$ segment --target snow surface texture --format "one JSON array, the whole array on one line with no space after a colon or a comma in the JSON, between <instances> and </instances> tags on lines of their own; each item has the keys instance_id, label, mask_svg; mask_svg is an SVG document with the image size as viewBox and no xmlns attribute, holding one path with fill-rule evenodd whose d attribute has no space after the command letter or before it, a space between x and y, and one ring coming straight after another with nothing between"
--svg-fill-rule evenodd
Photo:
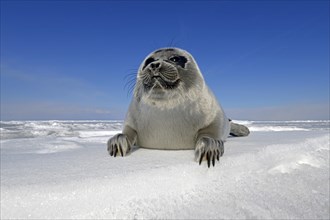
<instances>
[{"instance_id":1,"label":"snow surface texture","mask_svg":"<svg viewBox=\"0 0 330 220\"><path fill-rule=\"evenodd\" d=\"M200 167L194 160L193 150L177 151L169 151L137 149L126 157L111 157L107 154L106 141L122 129L122 121L1 121L1 219L15 218L24 219L86 219L135 219L145 218L178 219L329 219L329 121L300 121L278 122L237 121L248 126L251 131L250 136L242 138L229 138L225 144L225 153L215 167L207 168L205 160Z\"/></svg>"}]
</instances>

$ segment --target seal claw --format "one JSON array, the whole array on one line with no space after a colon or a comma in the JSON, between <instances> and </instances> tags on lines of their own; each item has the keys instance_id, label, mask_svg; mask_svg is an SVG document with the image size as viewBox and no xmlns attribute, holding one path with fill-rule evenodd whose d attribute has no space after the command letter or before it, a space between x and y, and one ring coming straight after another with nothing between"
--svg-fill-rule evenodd
<instances>
[{"instance_id":1,"label":"seal claw","mask_svg":"<svg viewBox=\"0 0 330 220\"><path fill-rule=\"evenodd\" d=\"M120 152L122 157L123 157L124 154L123 153L122 147L119 147Z\"/></svg>"},{"instance_id":2,"label":"seal claw","mask_svg":"<svg viewBox=\"0 0 330 220\"><path fill-rule=\"evenodd\" d=\"M210 150L208 153L207 151L207 161L208 167L210 167L211 157L210 159L211 154Z\"/></svg>"},{"instance_id":3,"label":"seal claw","mask_svg":"<svg viewBox=\"0 0 330 220\"><path fill-rule=\"evenodd\" d=\"M114 150L114 157L116 157L117 153L117 145L115 145Z\"/></svg>"},{"instance_id":4,"label":"seal claw","mask_svg":"<svg viewBox=\"0 0 330 220\"><path fill-rule=\"evenodd\" d=\"M204 156L205 152L203 151L200 157L199 161L199 165L201 165L202 160Z\"/></svg>"}]
</instances>

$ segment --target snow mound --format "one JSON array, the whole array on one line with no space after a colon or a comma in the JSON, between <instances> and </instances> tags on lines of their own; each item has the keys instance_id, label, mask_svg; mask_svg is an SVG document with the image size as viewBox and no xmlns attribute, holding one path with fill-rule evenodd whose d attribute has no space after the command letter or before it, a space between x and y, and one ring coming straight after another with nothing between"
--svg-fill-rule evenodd
<instances>
[{"instance_id":1,"label":"snow mound","mask_svg":"<svg viewBox=\"0 0 330 220\"><path fill-rule=\"evenodd\" d=\"M311 127L308 131L251 132L250 136L241 138L229 138L225 144L225 153L215 167L208 168L204 161L200 167L194 160L193 150L179 151L171 151L136 149L126 157L110 157L106 150L106 143L110 135L114 135L119 129L113 125L104 125L113 128L108 131L99 127L100 122L95 121L93 125L81 125L81 122L69 122L74 125L60 125L64 127L71 127L75 136L65 136L48 135L25 138L1 139L1 219L138 219L142 218L155 219L329 219L329 132L321 125L301 125L296 127ZM35 126L35 129L51 130L57 128L42 128ZM274 124L262 122L264 126L274 126ZM251 126L258 122L250 122ZM285 127L285 122L280 125Z\"/></svg>"}]
</instances>

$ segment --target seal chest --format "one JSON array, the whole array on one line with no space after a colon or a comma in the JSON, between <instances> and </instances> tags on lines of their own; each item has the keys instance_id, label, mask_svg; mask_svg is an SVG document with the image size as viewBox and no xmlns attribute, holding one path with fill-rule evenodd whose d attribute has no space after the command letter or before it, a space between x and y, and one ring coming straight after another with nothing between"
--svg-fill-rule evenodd
<instances>
[{"instance_id":1,"label":"seal chest","mask_svg":"<svg viewBox=\"0 0 330 220\"><path fill-rule=\"evenodd\" d=\"M137 145L140 147L154 149L178 150L181 149L194 149L195 144L196 140L196 135L198 131L197 123L196 119L198 116L194 115L190 115L191 113L184 107L180 105L170 109L162 109L158 107L145 104L141 104L142 106L140 113L137 117L138 117L140 121L144 121L144 123L140 123L136 125L138 130L137 139Z\"/></svg>"}]
</instances>

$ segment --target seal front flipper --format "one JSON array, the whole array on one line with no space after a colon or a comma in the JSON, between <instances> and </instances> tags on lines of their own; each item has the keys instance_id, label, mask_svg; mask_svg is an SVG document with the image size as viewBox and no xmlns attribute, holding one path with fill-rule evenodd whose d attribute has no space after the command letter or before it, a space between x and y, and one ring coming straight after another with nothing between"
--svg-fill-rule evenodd
<instances>
[{"instance_id":1,"label":"seal front flipper","mask_svg":"<svg viewBox=\"0 0 330 220\"><path fill-rule=\"evenodd\" d=\"M195 154L196 160L200 162L199 163L200 165L205 156L206 158L208 166L209 168L211 163L211 161L213 166L215 166L215 162L216 158L219 162L219 158L223 155L224 151L224 146L222 141L220 140L216 140L212 138L208 137L200 137L196 143Z\"/></svg>"},{"instance_id":2,"label":"seal front flipper","mask_svg":"<svg viewBox=\"0 0 330 220\"><path fill-rule=\"evenodd\" d=\"M207 126L203 128L198 131L196 140L195 149L195 157L198 162L199 160L199 165L205 157L207 161L209 168L212 161L213 167L215 164L215 160L219 161L221 156L223 156L224 152L224 142L229 133L229 122L225 115L220 111L219 111L217 115L213 121Z\"/></svg>"},{"instance_id":3,"label":"seal front flipper","mask_svg":"<svg viewBox=\"0 0 330 220\"><path fill-rule=\"evenodd\" d=\"M110 155L116 157L119 153L122 157L125 156L129 153L136 141L137 134L136 131L128 126L125 126L123 133L119 134L116 135L109 139L107 145L107 149Z\"/></svg>"}]
</instances>

